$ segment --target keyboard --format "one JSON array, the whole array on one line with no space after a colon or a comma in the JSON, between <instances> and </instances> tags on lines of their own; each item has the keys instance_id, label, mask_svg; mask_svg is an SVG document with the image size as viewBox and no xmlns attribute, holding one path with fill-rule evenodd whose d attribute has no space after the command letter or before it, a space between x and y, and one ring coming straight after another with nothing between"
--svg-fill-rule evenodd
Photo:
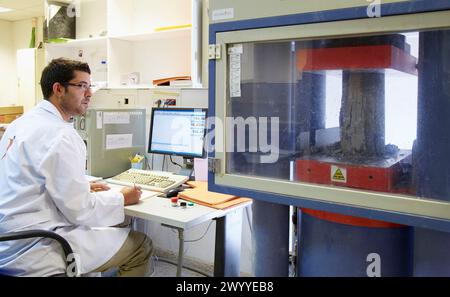
<instances>
[{"instance_id":1,"label":"keyboard","mask_svg":"<svg viewBox=\"0 0 450 297\"><path fill-rule=\"evenodd\" d=\"M145 190L155 191L165 193L171 189L179 186L186 182L189 178L187 176L177 175L169 172L157 171L151 171L135 169L130 169L126 171L106 180L106 182L125 186L131 186L131 188L135 184Z\"/></svg>"}]
</instances>

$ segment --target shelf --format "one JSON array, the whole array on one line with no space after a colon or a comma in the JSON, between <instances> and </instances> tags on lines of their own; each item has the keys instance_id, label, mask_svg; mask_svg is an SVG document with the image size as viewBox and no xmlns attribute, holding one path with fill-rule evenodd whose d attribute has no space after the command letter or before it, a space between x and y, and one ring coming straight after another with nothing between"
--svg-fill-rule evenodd
<instances>
[{"instance_id":1,"label":"shelf","mask_svg":"<svg viewBox=\"0 0 450 297\"><path fill-rule=\"evenodd\" d=\"M76 22L77 39L59 43L45 43L47 61L60 57L64 57L88 63L91 68L93 81L107 81L107 85L100 89L131 90L147 90L155 88L152 84L153 80L163 77L190 75L197 72L198 65L192 62L199 59L196 48L200 44L193 42L192 35L199 36L198 19L193 20L194 0L168 0L164 1L152 0L81 0L81 8L83 12ZM125 77L132 73L139 73L139 84L127 86L121 84ZM198 4L195 8L197 14L201 12L201 8Z\"/></svg>"},{"instance_id":2,"label":"shelf","mask_svg":"<svg viewBox=\"0 0 450 297\"><path fill-rule=\"evenodd\" d=\"M126 90L145 89L154 89L154 86L142 84L137 84L139 85L115 85L104 87L101 89L108 90Z\"/></svg>"},{"instance_id":3,"label":"shelf","mask_svg":"<svg viewBox=\"0 0 450 297\"><path fill-rule=\"evenodd\" d=\"M186 37L190 36L191 30L191 28L181 28L179 29L175 29L159 31L155 31L146 33L134 34L130 35L110 36L111 39L116 39L126 41L145 41L163 39Z\"/></svg>"},{"instance_id":4,"label":"shelf","mask_svg":"<svg viewBox=\"0 0 450 297\"><path fill-rule=\"evenodd\" d=\"M102 90L139 90L143 89L148 90L160 90L164 91L186 89L202 89L202 87L186 86L178 86L180 87L172 86L160 86L140 85L129 85L123 86L114 85L110 86L106 86L99 89Z\"/></svg>"},{"instance_id":5,"label":"shelf","mask_svg":"<svg viewBox=\"0 0 450 297\"><path fill-rule=\"evenodd\" d=\"M69 40L66 42L46 43L46 46L64 48L77 48L91 46L100 46L104 45L107 40L107 37L99 37L95 38L91 38L81 39Z\"/></svg>"},{"instance_id":6,"label":"shelf","mask_svg":"<svg viewBox=\"0 0 450 297\"><path fill-rule=\"evenodd\" d=\"M75 48L88 46L101 45L109 38L121 40L126 41L143 41L174 38L186 37L190 36L191 28L181 28L179 29L175 29L136 34L126 35L90 38L69 40L66 42L62 42L46 43L46 45L53 47Z\"/></svg>"}]
</instances>

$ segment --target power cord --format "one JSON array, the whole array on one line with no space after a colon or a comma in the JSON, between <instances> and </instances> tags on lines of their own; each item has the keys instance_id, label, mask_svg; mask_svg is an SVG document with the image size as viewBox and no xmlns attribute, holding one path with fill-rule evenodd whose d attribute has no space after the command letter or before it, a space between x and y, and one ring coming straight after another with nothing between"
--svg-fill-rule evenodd
<instances>
[{"instance_id":1,"label":"power cord","mask_svg":"<svg viewBox=\"0 0 450 297\"><path fill-rule=\"evenodd\" d=\"M205 232L200 238L193 240L186 240L183 242L187 243L190 243L199 241L205 237L209 230L213 222L214 221L211 221L208 226Z\"/></svg>"},{"instance_id":2,"label":"power cord","mask_svg":"<svg viewBox=\"0 0 450 297\"><path fill-rule=\"evenodd\" d=\"M199 238L194 240L184 240L184 243L190 243L199 241L205 237L209 230L213 222L214 221L211 221L208 226L206 230L203 235ZM175 234L177 234L177 231L173 229L171 229L171 232Z\"/></svg>"},{"instance_id":3,"label":"power cord","mask_svg":"<svg viewBox=\"0 0 450 297\"><path fill-rule=\"evenodd\" d=\"M152 170L153 166L153 153L151 157L152 159L152 163L150 167L150 156L146 157L146 169L148 170Z\"/></svg>"},{"instance_id":4,"label":"power cord","mask_svg":"<svg viewBox=\"0 0 450 297\"><path fill-rule=\"evenodd\" d=\"M172 156L170 156L170 160L172 164L181 167L179 168L183 168L182 165L181 165L177 163L172 160Z\"/></svg>"}]
</instances>

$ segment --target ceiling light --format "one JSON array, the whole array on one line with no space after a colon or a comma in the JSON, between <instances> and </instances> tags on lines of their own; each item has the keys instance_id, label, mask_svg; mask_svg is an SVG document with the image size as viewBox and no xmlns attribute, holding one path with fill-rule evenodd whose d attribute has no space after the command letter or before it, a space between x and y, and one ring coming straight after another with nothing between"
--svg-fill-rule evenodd
<instances>
[{"instance_id":1,"label":"ceiling light","mask_svg":"<svg viewBox=\"0 0 450 297\"><path fill-rule=\"evenodd\" d=\"M0 7L0 13L12 11L13 9L2 7Z\"/></svg>"}]
</instances>

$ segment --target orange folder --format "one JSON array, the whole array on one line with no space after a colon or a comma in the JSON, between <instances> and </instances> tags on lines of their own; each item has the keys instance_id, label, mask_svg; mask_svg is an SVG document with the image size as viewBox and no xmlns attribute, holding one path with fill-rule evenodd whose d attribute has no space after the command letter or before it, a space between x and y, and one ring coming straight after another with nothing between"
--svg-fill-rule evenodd
<instances>
[{"instance_id":1,"label":"orange folder","mask_svg":"<svg viewBox=\"0 0 450 297\"><path fill-rule=\"evenodd\" d=\"M223 209L245 202L252 201L248 198L243 198L232 195L224 194L213 192L207 191L207 182L201 182L190 181L186 183L188 183L193 189L187 189L179 193L178 196L180 198L189 201L202 205L218 209Z\"/></svg>"},{"instance_id":2,"label":"orange folder","mask_svg":"<svg viewBox=\"0 0 450 297\"><path fill-rule=\"evenodd\" d=\"M190 80L191 78L191 76L177 76L173 77L169 77L155 80L153 80L153 85L162 86L169 86L171 81L180 80Z\"/></svg>"}]
</instances>

